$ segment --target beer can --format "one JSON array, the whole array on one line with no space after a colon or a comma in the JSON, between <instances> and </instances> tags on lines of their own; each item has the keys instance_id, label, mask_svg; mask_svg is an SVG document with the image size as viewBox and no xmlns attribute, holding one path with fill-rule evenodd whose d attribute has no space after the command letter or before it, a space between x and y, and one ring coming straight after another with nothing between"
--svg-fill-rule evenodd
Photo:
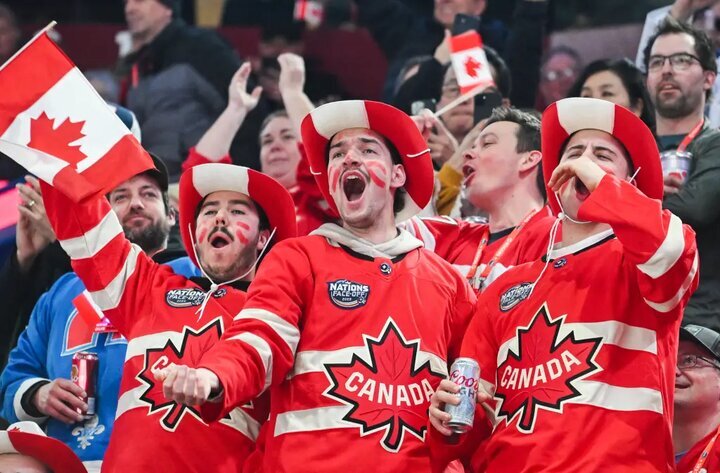
<instances>
[{"instance_id":1,"label":"beer can","mask_svg":"<svg viewBox=\"0 0 720 473\"><path fill-rule=\"evenodd\" d=\"M692 160L692 154L686 151L668 150L660 154L661 164L663 171L663 176L667 177L670 175L677 177L684 183L689 172Z\"/></svg>"},{"instance_id":2,"label":"beer can","mask_svg":"<svg viewBox=\"0 0 720 473\"><path fill-rule=\"evenodd\" d=\"M460 390L458 394L461 402L457 405L445 404L445 412L451 415L451 419L448 423L448 427L454 432L459 433L464 433L470 430L473 426L476 403L476 395L478 387L480 372L479 364L475 360L468 358L457 358L452 365L450 373L450 381L460 385Z\"/></svg>"},{"instance_id":3,"label":"beer can","mask_svg":"<svg viewBox=\"0 0 720 473\"><path fill-rule=\"evenodd\" d=\"M98 365L98 357L95 353L85 352L78 352L73 355L71 369L71 381L84 390L87 396L83 401L88 405L87 411L83 412L78 409L78 413L88 419L94 416L96 412L96 388Z\"/></svg>"}]
</instances>

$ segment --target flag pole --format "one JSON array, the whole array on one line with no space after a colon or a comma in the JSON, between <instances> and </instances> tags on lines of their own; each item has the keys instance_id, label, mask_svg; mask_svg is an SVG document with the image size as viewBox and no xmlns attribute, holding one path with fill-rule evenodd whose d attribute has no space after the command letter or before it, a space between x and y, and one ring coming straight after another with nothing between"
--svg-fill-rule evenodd
<instances>
[{"instance_id":1,"label":"flag pole","mask_svg":"<svg viewBox=\"0 0 720 473\"><path fill-rule=\"evenodd\" d=\"M437 118L446 113L465 101L470 99L479 93L487 87L487 84L482 84L458 97L440 109L435 112L434 115Z\"/></svg>"},{"instance_id":2,"label":"flag pole","mask_svg":"<svg viewBox=\"0 0 720 473\"><path fill-rule=\"evenodd\" d=\"M6 61L0 67L0 72L12 61L21 53L31 45L36 39L50 30L56 26L57 22L54 20L34 35L32 39L31 39L25 44Z\"/></svg>"}]
</instances>

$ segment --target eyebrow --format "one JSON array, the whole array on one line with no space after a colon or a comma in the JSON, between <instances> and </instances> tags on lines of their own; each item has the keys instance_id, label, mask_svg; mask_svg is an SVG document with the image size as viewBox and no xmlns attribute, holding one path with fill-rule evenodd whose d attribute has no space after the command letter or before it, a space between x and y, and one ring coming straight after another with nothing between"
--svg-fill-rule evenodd
<instances>
[{"instance_id":1,"label":"eyebrow","mask_svg":"<svg viewBox=\"0 0 720 473\"><path fill-rule=\"evenodd\" d=\"M380 146L380 142L374 138L358 137L358 140L366 144L374 144ZM330 150L341 147L345 144L346 140L341 140L336 143L330 146Z\"/></svg>"},{"instance_id":2,"label":"eyebrow","mask_svg":"<svg viewBox=\"0 0 720 473\"><path fill-rule=\"evenodd\" d=\"M619 154L614 150L606 146L600 145L595 145L597 146L593 146L593 151L606 151L611 153L615 155ZM578 149L582 150L586 148L588 146L585 144L578 144L568 148L565 153L568 153L574 150Z\"/></svg>"},{"instance_id":3,"label":"eyebrow","mask_svg":"<svg viewBox=\"0 0 720 473\"><path fill-rule=\"evenodd\" d=\"M479 136L480 140L482 140L489 137L496 138L497 140L497 134L493 132L486 132L488 133L484 133Z\"/></svg>"},{"instance_id":4,"label":"eyebrow","mask_svg":"<svg viewBox=\"0 0 720 473\"><path fill-rule=\"evenodd\" d=\"M245 208L251 209L250 205L247 201L243 200L235 199L228 202L229 205L241 205L247 207ZM206 201L201 208L201 210L205 209L207 207L213 206L217 206L221 205L219 201Z\"/></svg>"},{"instance_id":5,"label":"eyebrow","mask_svg":"<svg viewBox=\"0 0 720 473\"><path fill-rule=\"evenodd\" d=\"M279 131L280 135L281 134L285 133L290 132L294 134L292 128L284 128ZM265 138L264 137L272 135L272 133L268 132L261 134L261 137Z\"/></svg>"}]
</instances>

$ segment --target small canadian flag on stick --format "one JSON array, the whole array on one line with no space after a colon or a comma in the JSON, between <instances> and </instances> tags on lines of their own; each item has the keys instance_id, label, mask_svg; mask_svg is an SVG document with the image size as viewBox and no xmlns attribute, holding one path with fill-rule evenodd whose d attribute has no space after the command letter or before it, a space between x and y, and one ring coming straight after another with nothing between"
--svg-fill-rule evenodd
<instances>
[{"instance_id":1,"label":"small canadian flag on stick","mask_svg":"<svg viewBox=\"0 0 720 473\"><path fill-rule=\"evenodd\" d=\"M129 178L154 166L150 156L77 68L47 35L48 27L36 36L0 68L0 90L5 91L0 109L0 150L33 174L77 202L91 195L108 191Z\"/></svg>"},{"instance_id":2,"label":"small canadian flag on stick","mask_svg":"<svg viewBox=\"0 0 720 473\"><path fill-rule=\"evenodd\" d=\"M475 31L468 31L459 35L450 38L451 60L460 90L462 95L472 90L476 89L480 90L494 84L494 83L483 47L481 36Z\"/></svg>"},{"instance_id":3,"label":"small canadian flag on stick","mask_svg":"<svg viewBox=\"0 0 720 473\"><path fill-rule=\"evenodd\" d=\"M322 23L324 16L324 9L322 3L316 0L296 0L294 10L294 19L304 21L310 28L317 28Z\"/></svg>"}]
</instances>

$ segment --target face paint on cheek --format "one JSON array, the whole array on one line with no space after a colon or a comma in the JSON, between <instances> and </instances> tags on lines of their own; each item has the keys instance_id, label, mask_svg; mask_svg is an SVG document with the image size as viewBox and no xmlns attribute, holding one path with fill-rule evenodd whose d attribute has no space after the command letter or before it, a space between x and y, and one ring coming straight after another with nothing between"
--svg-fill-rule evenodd
<instances>
[{"instance_id":1,"label":"face paint on cheek","mask_svg":"<svg viewBox=\"0 0 720 473\"><path fill-rule=\"evenodd\" d=\"M202 229L200 232L198 239L198 243L200 242L204 242L208 234L208 230L206 229Z\"/></svg>"},{"instance_id":2,"label":"face paint on cheek","mask_svg":"<svg viewBox=\"0 0 720 473\"><path fill-rule=\"evenodd\" d=\"M235 238L243 244L248 244L249 240L246 235L250 228L250 226L243 222L236 222L235 225L236 228L235 233Z\"/></svg>"},{"instance_id":3,"label":"face paint on cheek","mask_svg":"<svg viewBox=\"0 0 720 473\"><path fill-rule=\"evenodd\" d=\"M339 181L340 172L340 168L338 167L334 167L329 169L329 178L331 193L335 193L338 187Z\"/></svg>"},{"instance_id":4,"label":"face paint on cheek","mask_svg":"<svg viewBox=\"0 0 720 473\"><path fill-rule=\"evenodd\" d=\"M387 176L385 167L379 163L367 162L366 167L368 168L368 172L371 179L378 187L385 188L387 181Z\"/></svg>"}]
</instances>

